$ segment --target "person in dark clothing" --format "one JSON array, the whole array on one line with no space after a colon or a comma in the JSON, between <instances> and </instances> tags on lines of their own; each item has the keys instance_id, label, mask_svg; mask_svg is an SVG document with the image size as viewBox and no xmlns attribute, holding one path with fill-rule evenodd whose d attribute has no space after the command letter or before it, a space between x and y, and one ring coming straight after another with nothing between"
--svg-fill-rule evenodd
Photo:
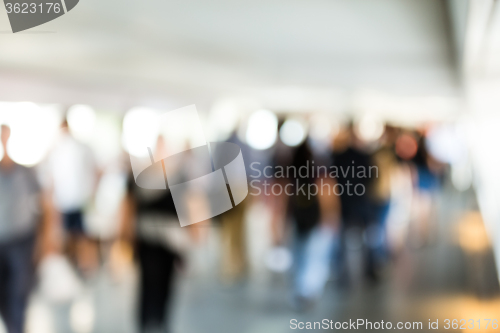
<instances>
[{"instance_id":1,"label":"person in dark clothing","mask_svg":"<svg viewBox=\"0 0 500 333\"><path fill-rule=\"evenodd\" d=\"M378 174L370 155L362 149L362 143L355 134L351 124L339 136L338 140L334 144L334 151L332 155L333 166L337 169L337 181L343 190L340 194L342 227L342 240L343 244L339 262L342 266L345 266L345 261L346 235L352 230L361 230L365 236L370 224L376 222L376 208L370 194L372 193L373 177L378 177ZM376 270L373 250L365 247L365 272L368 277L372 278L376 277ZM339 268L344 270L344 267Z\"/></svg>"},{"instance_id":2,"label":"person in dark clothing","mask_svg":"<svg viewBox=\"0 0 500 333\"><path fill-rule=\"evenodd\" d=\"M310 304L312 298L307 291L307 283L305 278L308 268L308 253L307 249L312 230L320 223L320 209L317 195L308 196L308 193L299 192L291 196L288 201L288 210L293 226L294 235L293 244L294 272L294 305L298 310L302 310ZM293 153L291 166L297 171L302 167L309 167L313 159L312 154L308 146L307 142L303 142ZM306 177L297 176L298 186L308 186L316 181L308 172ZM295 179L289 179L293 183Z\"/></svg>"},{"instance_id":3,"label":"person in dark clothing","mask_svg":"<svg viewBox=\"0 0 500 333\"><path fill-rule=\"evenodd\" d=\"M343 190L340 194L343 224L347 227L354 226L365 227L370 218L370 209L369 196L371 183L372 181L369 172L372 165L370 155L361 150L354 144L355 138L351 130L349 130L349 143L345 149L335 151L332 156L333 164L337 169L337 181Z\"/></svg>"},{"instance_id":4,"label":"person in dark clothing","mask_svg":"<svg viewBox=\"0 0 500 333\"><path fill-rule=\"evenodd\" d=\"M305 193L297 191L297 195L292 196L289 200L289 211L293 219L296 236L300 239L306 238L314 227L318 225L320 218L320 210L319 201L317 195L309 195ZM301 167L305 167L309 168L313 159L312 153L306 141L295 150L292 160L292 165L296 171ZM307 189L307 185L315 183L316 178L312 177L312 173L308 172L308 177L298 177L298 187L304 185Z\"/></svg>"},{"instance_id":5,"label":"person in dark clothing","mask_svg":"<svg viewBox=\"0 0 500 333\"><path fill-rule=\"evenodd\" d=\"M140 289L141 291L139 305L140 311L139 315L140 325L143 330L150 328L165 326L168 322L169 307L172 297L172 290L175 274L175 265L181 261L181 259L178 253L170 249L144 241L137 241L136 245L137 257L139 264L141 276Z\"/></svg>"},{"instance_id":6,"label":"person in dark clothing","mask_svg":"<svg viewBox=\"0 0 500 333\"><path fill-rule=\"evenodd\" d=\"M303 310L312 305L321 295L330 274L330 263L336 238L335 217L331 221L332 214L326 213L337 207L330 192L323 193L319 186L320 176L313 172L313 155L306 141L295 150L292 160L293 169L297 170L297 174L289 181L299 189L303 185L304 191L297 190L288 200L288 210L290 219L293 223L294 237L293 241L294 275L294 305L297 310ZM328 183L328 188L333 188L327 178L321 180ZM299 170L305 170L306 167L309 171L305 174Z\"/></svg>"},{"instance_id":7,"label":"person in dark clothing","mask_svg":"<svg viewBox=\"0 0 500 333\"><path fill-rule=\"evenodd\" d=\"M168 319L169 307L171 302L173 285L175 277L176 267L182 264L182 257L170 243L165 234L176 228L180 228L172 196L170 190L148 190L140 188L135 184L133 176L130 174L125 209L125 238L133 240L140 273L139 296L139 323L141 332L156 332L168 329Z\"/></svg>"}]
</instances>

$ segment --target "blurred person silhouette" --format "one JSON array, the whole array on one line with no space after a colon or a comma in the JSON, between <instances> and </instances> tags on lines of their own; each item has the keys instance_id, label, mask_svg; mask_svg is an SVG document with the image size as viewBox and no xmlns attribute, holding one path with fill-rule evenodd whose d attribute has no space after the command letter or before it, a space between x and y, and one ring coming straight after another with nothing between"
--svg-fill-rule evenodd
<instances>
[{"instance_id":1,"label":"blurred person silhouette","mask_svg":"<svg viewBox=\"0 0 500 333\"><path fill-rule=\"evenodd\" d=\"M333 165L337 171L337 176L336 180L343 190L339 195L341 204L342 228L342 240L343 244L341 248L339 264L344 277L347 272L346 249L361 247L365 253L364 256L364 272L366 276L372 279L376 279L376 273L372 256L371 249L367 248L363 242L363 235L366 235L367 228L374 216L373 207L373 203L369 195L372 191L373 179L371 178L379 175L372 175L370 167L374 166L370 156L366 151L365 143L355 134L352 123L349 123L346 127L339 132L334 140L332 159Z\"/></svg>"},{"instance_id":2,"label":"blurred person silhouette","mask_svg":"<svg viewBox=\"0 0 500 333\"><path fill-rule=\"evenodd\" d=\"M425 135L420 135L417 140L418 147L415 156L412 158L415 168L416 183L414 197L414 202L415 206L414 213L415 217L414 221L415 223L414 228L415 234L412 238L414 244L418 247L422 246L429 241L431 226L432 213L434 205L435 195L440 185L439 177L439 173L442 167L438 161L428 152Z\"/></svg>"},{"instance_id":3,"label":"blurred person silhouette","mask_svg":"<svg viewBox=\"0 0 500 333\"><path fill-rule=\"evenodd\" d=\"M269 207L271 214L271 220L270 224L273 249L269 254L276 253L285 251L287 226L286 223L288 202L289 198L283 190L278 194L272 191L266 199L266 203ZM271 161L273 169L284 168L292 163L294 149L284 143L278 134L273 149ZM270 185L271 189L276 184L282 188L284 188L291 181L285 177L274 177L270 179L271 184ZM286 119L279 119L278 126L278 133L279 131ZM269 268L274 269L274 267Z\"/></svg>"},{"instance_id":4,"label":"blurred person silhouette","mask_svg":"<svg viewBox=\"0 0 500 333\"><path fill-rule=\"evenodd\" d=\"M133 175L130 173L127 188L127 194L122 206L123 216L121 235L122 239L133 244L134 250L140 273L138 311L139 327L141 332L163 332L168 331L170 310L174 280L176 275L176 269L180 268L183 264L182 250L187 242L186 233L180 225L172 195L169 189L165 190L159 190L143 189L136 185ZM167 156L163 153L166 148L162 137L158 137L155 156Z\"/></svg>"},{"instance_id":5,"label":"blurred person silhouette","mask_svg":"<svg viewBox=\"0 0 500 333\"><path fill-rule=\"evenodd\" d=\"M93 153L89 147L75 138L70 132L67 121L65 120L61 123L60 135L53 148L48 159L48 167L50 174L54 204L60 215L61 221L67 238L65 242L66 251L80 273L85 275L93 273L98 267L98 248L96 243L88 234L85 229L85 207L90 204L97 185L98 172Z\"/></svg>"},{"instance_id":6,"label":"blurred person silhouette","mask_svg":"<svg viewBox=\"0 0 500 333\"><path fill-rule=\"evenodd\" d=\"M407 243L410 231L410 225L412 217L412 210L414 199L414 181L415 179L413 163L411 161L417 153L418 145L416 138L411 132L401 130L395 142L394 149L397 158L397 162L391 170L390 179L390 204L386 222L388 247L392 255L397 258L402 252Z\"/></svg>"},{"instance_id":7,"label":"blurred person silhouette","mask_svg":"<svg viewBox=\"0 0 500 333\"><path fill-rule=\"evenodd\" d=\"M333 193L333 182L326 175L318 175L317 169L313 164L313 154L306 139L302 144L298 146L293 155L291 165L297 172L294 179L288 179L297 186L297 191L288 198L288 210L293 227L293 263L294 306L298 311L307 310L321 296L325 285L330 275L330 265L335 245L337 233L339 206L338 199ZM298 190L303 186L305 191ZM307 173L300 172L307 169Z\"/></svg>"},{"instance_id":8,"label":"blurred person silhouette","mask_svg":"<svg viewBox=\"0 0 500 333\"><path fill-rule=\"evenodd\" d=\"M367 245L370 250L369 260L373 261L375 271L379 271L388 260L388 251L386 230L391 201L391 178L398 166L398 161L394 149L395 142L398 132L396 128L389 125L386 125L378 147L372 156L372 160L377 169L377 176L373 180L373 191L370 193L375 215L372 219L366 231L366 237Z\"/></svg>"},{"instance_id":9,"label":"blurred person silhouette","mask_svg":"<svg viewBox=\"0 0 500 333\"><path fill-rule=\"evenodd\" d=\"M50 242L52 223L50 204L43 195L36 176L34 170L17 164L11 159L7 146L10 135L10 128L5 125L1 125L1 141L4 153L3 158L0 162L0 315L4 321L8 333L24 333L25 312L34 277L35 249L39 251L37 255L43 255L50 251Z\"/></svg>"},{"instance_id":10,"label":"blurred person silhouette","mask_svg":"<svg viewBox=\"0 0 500 333\"><path fill-rule=\"evenodd\" d=\"M249 198L248 197L230 210L225 212L219 216L221 224L221 250L222 272L222 278L224 283L231 284L239 281L245 277L248 268L245 221ZM240 147L245 161L249 161L248 154L248 146L239 139L235 130L226 142L231 142L236 144ZM226 184L229 192L231 188Z\"/></svg>"}]
</instances>

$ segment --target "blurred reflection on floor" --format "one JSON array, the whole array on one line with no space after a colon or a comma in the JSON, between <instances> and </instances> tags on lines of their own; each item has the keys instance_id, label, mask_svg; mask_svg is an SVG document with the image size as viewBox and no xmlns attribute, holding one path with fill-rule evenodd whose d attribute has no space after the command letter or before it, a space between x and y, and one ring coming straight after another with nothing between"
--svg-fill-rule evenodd
<instances>
[{"instance_id":1,"label":"blurred reflection on floor","mask_svg":"<svg viewBox=\"0 0 500 333\"><path fill-rule=\"evenodd\" d=\"M425 331L429 319L434 320L439 319L441 328L443 319L496 319L500 313L500 299L494 263L489 247L479 248L467 246L467 237L482 237L481 224L476 214L467 212L476 210L473 193L458 193L447 186L439 199L438 223L430 244L420 248L411 248L410 244L383 274L383 278L378 283L368 283L361 278L361 269L357 265L362 259L361 252L354 250L349 251L348 258L350 270L353 274L348 285L332 280L320 302L309 311L298 313L290 307L290 279L285 275L267 272L262 263L262 257L270 243L269 236L265 234L268 213L258 207L249 212L249 234L262 232L262 237L249 238L251 277L238 285L226 286L220 283L217 259L218 229L210 229L211 239L202 248L194 249L191 255L192 268L184 274L176 290L176 304L173 314L172 331L179 333L217 332L224 333L244 332L248 333L277 332L290 332L290 319L301 321L320 321L325 318L337 321L364 319L371 321L423 321ZM33 296L29 312L28 332L44 333L55 332L135 332L136 270L127 268L119 274L112 274L110 267L105 267L83 290L74 302L61 305L53 305L39 292ZM482 327L481 332L489 332Z\"/></svg>"}]
</instances>

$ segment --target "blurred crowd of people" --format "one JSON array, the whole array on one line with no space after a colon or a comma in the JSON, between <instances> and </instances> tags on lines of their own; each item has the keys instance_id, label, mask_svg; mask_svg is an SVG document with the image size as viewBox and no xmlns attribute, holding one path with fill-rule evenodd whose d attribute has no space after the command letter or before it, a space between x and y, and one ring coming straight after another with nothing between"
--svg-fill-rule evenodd
<instances>
[{"instance_id":1,"label":"blurred crowd of people","mask_svg":"<svg viewBox=\"0 0 500 333\"><path fill-rule=\"evenodd\" d=\"M446 167L428 152L425 129L417 130L386 125L382 134L374 140L362 140L354 123L345 124L325 142L318 143L311 132L293 145L286 144L279 135L272 147L262 150L255 149L234 132L228 140L240 145L249 175L251 163L257 160L264 166L295 167L324 166L324 172L308 173L304 178L299 174L271 178L270 182L285 188L287 184L329 186L362 186L363 192L295 192L290 196L285 192L253 195L252 190L245 201L214 219L184 228L180 228L172 195L169 190L148 190L137 187L126 154L110 169L99 167L90 148L75 138L64 119L60 127L60 134L46 159L33 169L19 165L10 158L8 145L10 128L2 124L1 135L4 156L0 163L0 314L8 333L23 333L27 303L36 281L36 265L53 256L65 257L82 280L90 279L107 262L112 269L117 261L134 256L140 273L138 308L138 322L142 332L158 332L167 324L177 272L187 266L186 257L190 244L203 242L209 225L220 231L220 275L223 282L229 284L245 281L250 269L247 240L261 235L247 234L248 212L253 205L262 204L270 213L268 228L272 241L266 261L272 272L290 272L293 306L301 311L312 305L322 294L327 282L335 278L343 285L349 285L352 279L349 251L355 248L363 253L362 269L367 280L375 282L383 277L384 268L402 252L407 244L420 247L431 241L433 232L433 199L441 183L441 177ZM116 226L114 234L104 239L90 232L86 222L91 208L99 203L99 188L108 180L109 169L118 174L123 186L116 186L116 197L120 198L115 214L110 217ZM342 170L361 167L375 171L363 176ZM165 149L165 139L159 136L155 150ZM342 171L333 175L328 171L332 166ZM283 126L282 120L275 129L278 134Z\"/></svg>"},{"instance_id":2,"label":"blurred crowd of people","mask_svg":"<svg viewBox=\"0 0 500 333\"><path fill-rule=\"evenodd\" d=\"M351 122L345 126L333 137L330 145L324 146L317 145L311 137L307 138L297 147L288 147L278 141L272 163L284 167L292 166L296 169L313 166L322 172L309 172L306 177L300 177L299 184L316 184L314 193L300 193L291 196L284 192L271 192L269 203L272 211L276 246L290 246L293 256L293 305L298 309L305 309L313 304L321 295L327 281L335 278L344 287L352 283L353 271L361 270L368 281L376 282L384 276L384 268L402 252L408 244L414 247L421 247L432 241L434 209L433 203L441 182L446 166L434 158L428 151L426 141L426 131L402 128L386 125L383 134L375 140L365 141ZM348 256L351 249L363 253L360 267L353 267L353 260ZM296 175L273 180L285 188L287 183L294 183ZM322 165L323 169L316 167Z\"/></svg>"}]
</instances>

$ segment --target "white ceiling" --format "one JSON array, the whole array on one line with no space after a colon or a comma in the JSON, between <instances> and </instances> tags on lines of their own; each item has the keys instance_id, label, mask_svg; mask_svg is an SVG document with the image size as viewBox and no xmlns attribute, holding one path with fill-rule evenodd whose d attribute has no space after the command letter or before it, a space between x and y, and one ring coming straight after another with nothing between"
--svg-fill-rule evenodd
<instances>
[{"instance_id":1,"label":"white ceiling","mask_svg":"<svg viewBox=\"0 0 500 333\"><path fill-rule=\"evenodd\" d=\"M456 96L460 91L454 68L450 49L445 6L438 0L277 0L213 1L171 0L81 0L76 8L59 19L23 33L11 34L5 10L0 8L0 100L32 100L41 102L86 103L122 108L138 104L157 104L172 106L195 103L206 105L223 96L280 96L274 107L290 105L283 96L272 92L289 89L313 92L334 100L338 95L367 89L392 94L419 96Z\"/></svg>"}]
</instances>

